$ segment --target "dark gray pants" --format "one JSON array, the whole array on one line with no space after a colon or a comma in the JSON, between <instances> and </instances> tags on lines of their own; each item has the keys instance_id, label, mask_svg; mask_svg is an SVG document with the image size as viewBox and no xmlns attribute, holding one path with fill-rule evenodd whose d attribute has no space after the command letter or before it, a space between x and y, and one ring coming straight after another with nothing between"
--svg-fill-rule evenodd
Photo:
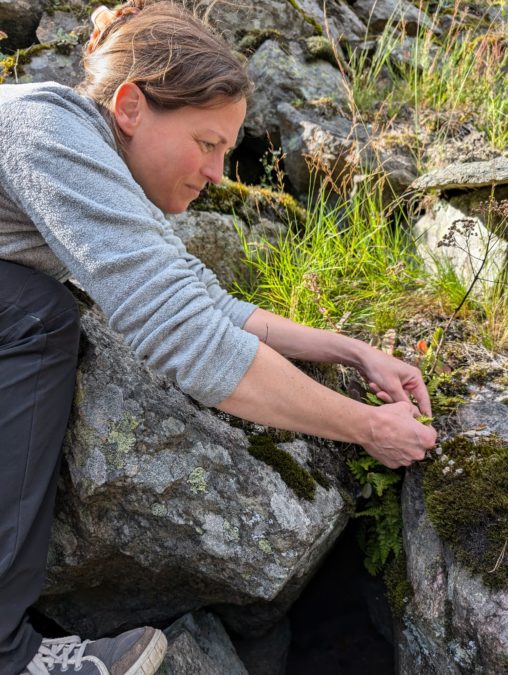
<instances>
[{"instance_id":1,"label":"dark gray pants","mask_svg":"<svg viewBox=\"0 0 508 675\"><path fill-rule=\"evenodd\" d=\"M38 650L42 637L28 624L26 609L37 600L43 586L61 450L73 395L79 337L79 313L72 294L61 284L48 276L16 264L0 261L0 675L18 675Z\"/></svg>"}]
</instances>

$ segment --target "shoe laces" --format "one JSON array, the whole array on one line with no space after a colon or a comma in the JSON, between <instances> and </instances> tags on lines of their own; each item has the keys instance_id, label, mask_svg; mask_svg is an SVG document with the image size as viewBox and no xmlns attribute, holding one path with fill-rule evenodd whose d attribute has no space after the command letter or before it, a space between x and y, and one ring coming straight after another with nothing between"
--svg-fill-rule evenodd
<instances>
[{"instance_id":1,"label":"shoe laces","mask_svg":"<svg viewBox=\"0 0 508 675\"><path fill-rule=\"evenodd\" d=\"M43 639L38 651L34 658L27 667L28 672L32 675L48 675L53 669L55 665L61 666L62 671L68 670L69 666L73 666L74 671L81 669L85 649L90 640L83 641L77 636L66 636L66 637L50 639Z\"/></svg>"}]
</instances>

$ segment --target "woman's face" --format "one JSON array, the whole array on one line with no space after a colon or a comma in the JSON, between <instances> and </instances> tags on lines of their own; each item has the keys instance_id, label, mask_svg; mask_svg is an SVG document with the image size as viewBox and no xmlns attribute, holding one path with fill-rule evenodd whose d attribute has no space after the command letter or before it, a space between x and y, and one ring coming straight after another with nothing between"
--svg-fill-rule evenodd
<instances>
[{"instance_id":1,"label":"woman's face","mask_svg":"<svg viewBox=\"0 0 508 675\"><path fill-rule=\"evenodd\" d=\"M187 106L173 111L156 111L149 106L143 94L135 85L129 84L123 95L118 91L115 106L115 115L118 123L128 138L125 154L125 159L134 178L141 186L148 198L162 210L171 213L183 212L209 182L217 183L222 179L225 154L234 146L246 112L245 98L235 102L226 99L206 109Z\"/></svg>"}]
</instances>

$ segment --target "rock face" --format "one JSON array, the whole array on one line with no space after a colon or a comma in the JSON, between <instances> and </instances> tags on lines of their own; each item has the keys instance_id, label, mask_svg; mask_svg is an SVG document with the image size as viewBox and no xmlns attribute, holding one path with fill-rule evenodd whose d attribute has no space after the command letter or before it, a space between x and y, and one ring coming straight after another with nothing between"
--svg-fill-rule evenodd
<instances>
[{"instance_id":1,"label":"rock face","mask_svg":"<svg viewBox=\"0 0 508 675\"><path fill-rule=\"evenodd\" d=\"M507 264L508 245L506 240L507 232L496 227L496 221L503 224L503 219L495 215L477 215L475 211L481 203L488 203L491 193L490 188L453 197L447 200L437 199L427 211L413 226L413 232L419 252L426 262L429 269L435 269L438 264L449 264L466 283L470 283L480 268L483 279L495 280ZM508 187L497 193L500 200L505 199L508 194ZM449 245L443 246L439 242L446 242L448 237ZM491 229L486 228L487 223Z\"/></svg>"},{"instance_id":2,"label":"rock face","mask_svg":"<svg viewBox=\"0 0 508 675\"><path fill-rule=\"evenodd\" d=\"M411 3L406 0L377 0L373 3L372 0L356 0L353 4L354 10L359 18L365 23L372 34L381 33L387 24L395 24L400 23L404 25L408 34L413 36L417 33L419 26L423 26L427 28L432 28L432 23L426 14L415 7L415 3Z\"/></svg>"},{"instance_id":3,"label":"rock face","mask_svg":"<svg viewBox=\"0 0 508 675\"><path fill-rule=\"evenodd\" d=\"M290 43L287 52L274 40L266 40L249 60L248 69L249 76L256 84L256 95L252 98L245 124L246 132L252 136L264 136L267 131L272 133L278 130L277 105L283 102L290 103L297 101L303 102L328 97L337 102L346 101L347 95L341 73L329 63L324 61L307 62L302 47L297 43Z\"/></svg>"},{"instance_id":4,"label":"rock face","mask_svg":"<svg viewBox=\"0 0 508 675\"><path fill-rule=\"evenodd\" d=\"M406 474L402 499L404 530L404 545L407 557L407 571L414 593L405 613L398 646L399 672L403 675L418 673L458 675L464 673L490 674L506 672L508 661L508 591L488 589L479 577L471 575L456 559L449 547L440 539L430 521L425 507L422 489L422 470L414 467ZM494 431L508 441L508 421L505 404L489 401L469 404L461 409L457 420L464 431L473 427L483 427L482 433Z\"/></svg>"},{"instance_id":5,"label":"rock face","mask_svg":"<svg viewBox=\"0 0 508 675\"><path fill-rule=\"evenodd\" d=\"M173 230L182 241L190 252L200 258L208 267L214 271L222 285L226 287L231 287L233 281L242 277L246 272L246 268L240 264L245 254L235 227L241 228L249 244L256 244L261 238L276 243L280 235L284 233L285 227L263 218L248 226L242 221L232 216L208 211L191 211L180 214L168 216Z\"/></svg>"},{"instance_id":6,"label":"rock face","mask_svg":"<svg viewBox=\"0 0 508 675\"><path fill-rule=\"evenodd\" d=\"M220 621L210 613L200 611L191 614L187 614L173 623L171 627L165 631L168 642L168 648L166 656L158 671L158 675L172 675L176 674L197 675L250 675L237 655L231 642Z\"/></svg>"},{"instance_id":7,"label":"rock face","mask_svg":"<svg viewBox=\"0 0 508 675\"><path fill-rule=\"evenodd\" d=\"M0 0L0 30L4 31L8 37L2 43L2 50L27 47L36 42L36 30L42 15L45 3L44 0Z\"/></svg>"},{"instance_id":8,"label":"rock face","mask_svg":"<svg viewBox=\"0 0 508 675\"><path fill-rule=\"evenodd\" d=\"M327 101L321 105L307 106L297 110L288 103L281 103L277 106L281 143L285 151L287 174L297 192L305 197L315 176L326 177L338 185L350 180L353 174L360 172L366 174L381 173L385 176L389 193L388 201L393 200L393 195L402 193L415 178L416 168L413 159L401 151L397 153L374 151L369 144L369 129L362 125L353 125L349 120L338 113L321 113L319 108L336 107L332 101Z\"/></svg>"},{"instance_id":9,"label":"rock face","mask_svg":"<svg viewBox=\"0 0 508 675\"><path fill-rule=\"evenodd\" d=\"M249 636L263 633L278 621L301 591L304 583L342 530L348 518L347 493L336 484L340 461L335 457L328 490L317 484L313 502L298 497L276 471L250 454L247 434L199 406L172 385L155 380L106 329L93 309L83 315L85 338L74 408L65 449L67 464L59 497L49 559L48 582L39 608L69 631L97 635L145 622L167 623L184 612L212 605L236 632ZM308 476L315 448L302 441L284 443L284 449L293 454Z\"/></svg>"}]
</instances>

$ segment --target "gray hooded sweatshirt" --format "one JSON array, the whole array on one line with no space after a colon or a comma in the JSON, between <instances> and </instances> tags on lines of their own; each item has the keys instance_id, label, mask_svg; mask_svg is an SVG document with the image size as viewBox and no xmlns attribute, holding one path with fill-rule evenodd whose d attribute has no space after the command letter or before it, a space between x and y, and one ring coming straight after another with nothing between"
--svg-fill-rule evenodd
<instances>
[{"instance_id":1,"label":"gray hooded sweatshirt","mask_svg":"<svg viewBox=\"0 0 508 675\"><path fill-rule=\"evenodd\" d=\"M136 356L157 372L170 377L185 392L207 406L216 405L232 393L254 359L259 338L241 329L256 306L234 298L221 289L214 274L199 260L188 253L180 239L174 235L162 212L147 198L120 155L111 130L93 101L58 83L38 84L0 86L0 259L16 262L44 272L62 281L73 276L107 315L111 329L121 334Z\"/></svg>"}]
</instances>

